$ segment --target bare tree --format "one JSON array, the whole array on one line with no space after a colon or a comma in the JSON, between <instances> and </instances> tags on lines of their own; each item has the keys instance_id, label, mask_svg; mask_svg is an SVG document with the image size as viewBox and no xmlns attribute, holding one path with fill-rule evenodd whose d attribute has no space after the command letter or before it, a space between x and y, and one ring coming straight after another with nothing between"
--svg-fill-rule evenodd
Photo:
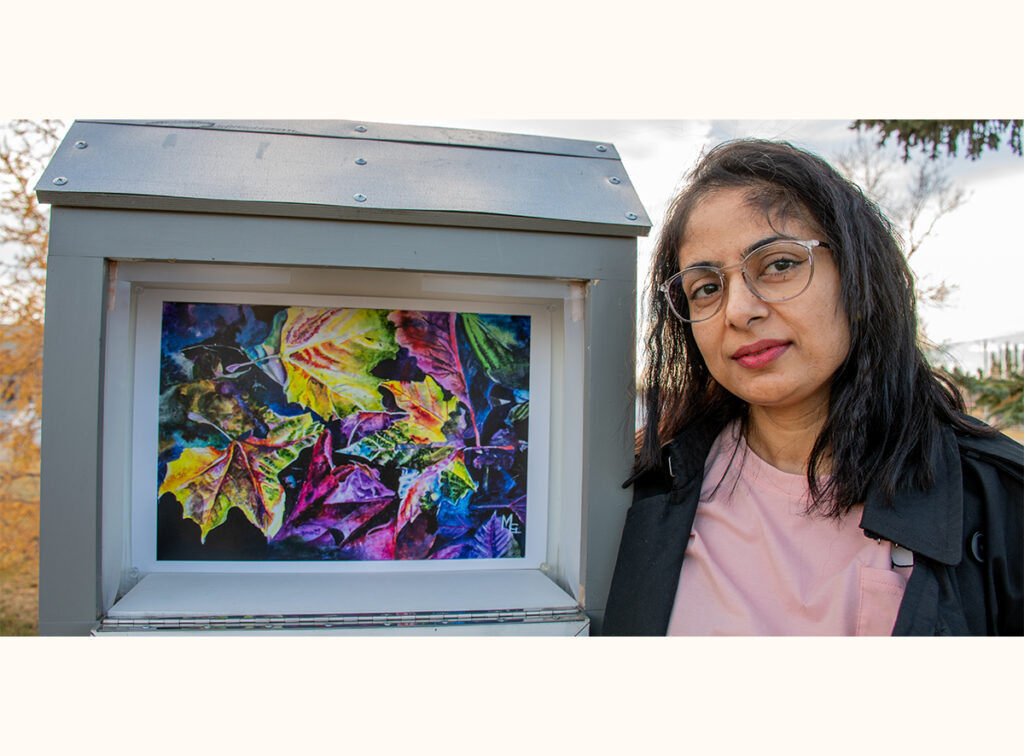
<instances>
[{"instance_id":1,"label":"bare tree","mask_svg":"<svg viewBox=\"0 0 1024 756\"><path fill-rule=\"evenodd\" d=\"M932 234L938 221L964 204L968 198L966 191L952 183L946 174L943 165L937 162L921 162L908 185L905 198L891 207L892 219L905 229L905 253L909 260Z\"/></svg>"},{"instance_id":2,"label":"bare tree","mask_svg":"<svg viewBox=\"0 0 1024 756\"><path fill-rule=\"evenodd\" d=\"M919 161L909 173L899 157L870 142L859 132L855 144L835 157L833 162L839 171L863 190L866 196L879 206L892 223L903 244L903 250L909 261L934 234L938 222L956 210L968 201L969 195L963 188L954 184L948 176L945 162L938 159ZM935 306L943 306L952 292L956 290L956 285L942 281L935 285L917 286L917 301Z\"/></svg>"}]
</instances>

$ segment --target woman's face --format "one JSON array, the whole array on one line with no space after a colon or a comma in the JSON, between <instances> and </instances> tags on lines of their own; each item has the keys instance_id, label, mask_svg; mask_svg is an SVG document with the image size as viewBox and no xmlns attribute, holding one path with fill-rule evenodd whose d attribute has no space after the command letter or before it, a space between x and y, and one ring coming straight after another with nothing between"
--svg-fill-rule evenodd
<instances>
[{"instance_id":1,"label":"woman's face","mask_svg":"<svg viewBox=\"0 0 1024 756\"><path fill-rule=\"evenodd\" d=\"M694 337L712 376L724 388L753 407L796 410L801 413L817 413L827 410L831 379L849 351L850 336L847 316L841 303L839 273L830 251L819 246L813 249L814 269L809 288L794 298L780 303L766 303L755 296L745 284L739 267L723 272L726 279L725 300L721 309L710 319L692 324ZM769 221L763 210L748 204L749 189L716 190L698 203L691 213L679 254L680 270L700 262L720 267L736 265L756 246L778 238L827 241L817 227L797 217Z\"/></svg>"}]
</instances>

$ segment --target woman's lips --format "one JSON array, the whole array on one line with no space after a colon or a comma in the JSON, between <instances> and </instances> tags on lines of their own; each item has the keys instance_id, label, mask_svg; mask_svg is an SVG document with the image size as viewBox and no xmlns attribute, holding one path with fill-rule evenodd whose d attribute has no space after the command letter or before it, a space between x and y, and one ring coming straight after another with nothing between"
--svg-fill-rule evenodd
<instances>
[{"instance_id":1,"label":"woman's lips","mask_svg":"<svg viewBox=\"0 0 1024 756\"><path fill-rule=\"evenodd\" d=\"M766 366L778 358L788 349L790 342L779 340L764 340L740 348L732 355L732 359L744 367L751 369L756 369Z\"/></svg>"}]
</instances>

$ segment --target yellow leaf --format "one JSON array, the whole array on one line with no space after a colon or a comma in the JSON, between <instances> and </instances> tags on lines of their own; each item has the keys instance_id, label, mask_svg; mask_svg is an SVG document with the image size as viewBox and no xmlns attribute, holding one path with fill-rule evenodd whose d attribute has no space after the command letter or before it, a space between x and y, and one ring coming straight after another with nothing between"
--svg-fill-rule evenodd
<instances>
[{"instance_id":1,"label":"yellow leaf","mask_svg":"<svg viewBox=\"0 0 1024 756\"><path fill-rule=\"evenodd\" d=\"M447 440L442 429L453 411L457 409L459 403L455 396L445 401L442 388L429 374L423 382L414 383L394 381L385 382L380 385L392 393L399 408L408 412L408 418L399 421L395 426L403 431L412 442L421 443L443 442Z\"/></svg>"},{"instance_id":2,"label":"yellow leaf","mask_svg":"<svg viewBox=\"0 0 1024 756\"><path fill-rule=\"evenodd\" d=\"M395 357L398 348L384 311L369 309L329 309L305 307L292 307L287 309L281 331L270 338L280 342L264 344L267 353L274 353L284 366L286 375L285 392L288 399L309 408L326 420L335 416L343 417L356 410L383 410L378 390L381 380L370 373L381 360Z\"/></svg>"},{"instance_id":3,"label":"yellow leaf","mask_svg":"<svg viewBox=\"0 0 1024 756\"><path fill-rule=\"evenodd\" d=\"M447 468L447 472L461 480L471 490L477 490L477 484L470 475L468 469L465 465L463 455L459 453L451 467Z\"/></svg>"}]
</instances>

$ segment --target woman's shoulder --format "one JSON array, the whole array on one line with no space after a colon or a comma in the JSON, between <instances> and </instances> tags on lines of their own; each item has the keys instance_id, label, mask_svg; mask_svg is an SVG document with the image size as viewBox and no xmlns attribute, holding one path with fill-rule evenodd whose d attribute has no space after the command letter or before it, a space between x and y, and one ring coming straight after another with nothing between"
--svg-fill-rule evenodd
<instances>
[{"instance_id":1,"label":"woman's shoulder","mask_svg":"<svg viewBox=\"0 0 1024 756\"><path fill-rule=\"evenodd\" d=\"M987 428L992 432L988 435L980 436L966 433L959 430L955 431L956 440L963 456L999 466L1019 479L1024 477L1024 446L1007 435L992 428L979 420L966 416L962 416L971 424L979 428Z\"/></svg>"}]
</instances>

